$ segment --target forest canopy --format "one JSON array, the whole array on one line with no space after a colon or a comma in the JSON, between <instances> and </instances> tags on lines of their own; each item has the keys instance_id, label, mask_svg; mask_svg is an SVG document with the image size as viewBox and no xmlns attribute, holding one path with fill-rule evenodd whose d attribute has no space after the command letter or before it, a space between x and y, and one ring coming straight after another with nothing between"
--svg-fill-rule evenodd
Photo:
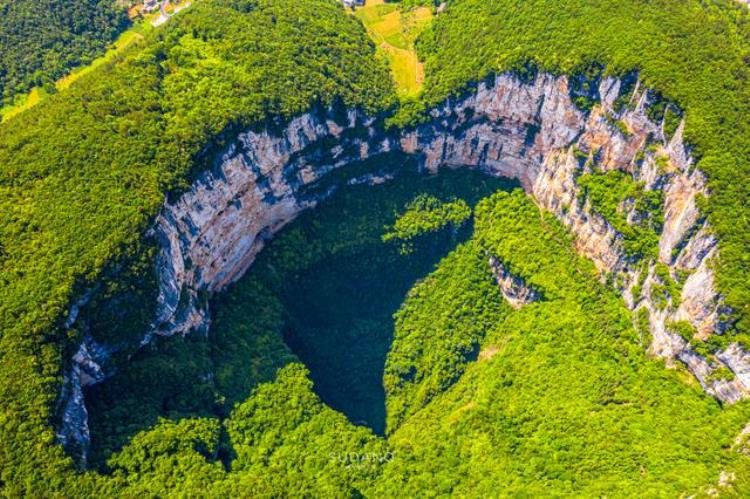
<instances>
[{"instance_id":1,"label":"forest canopy","mask_svg":"<svg viewBox=\"0 0 750 499\"><path fill-rule=\"evenodd\" d=\"M416 42L425 70L424 93L399 103L390 74L360 22L333 0L201 0L122 55L0 127L0 486L7 495L171 494L177 489L221 495L257 490L326 495L397 495L431 488L445 494L497 493L496 483L507 483L510 493L635 494L673 495L702 492L725 470L736 472L738 490L750 493L748 456L728 452L748 415L746 403L725 410L677 371L647 358L624 304L595 278L593 266L572 251L568 235L556 220L540 213L520 192L494 194L480 203L417 200L399 205L397 213L410 213L398 227L395 219L380 221L414 241L458 226L475 231L409 292L394 318L394 340L383 378L387 439L353 425L316 395L312 375L285 346L280 330L281 309L258 280L239 286L237 293L265 312L255 323L244 321L246 311L229 297L218 323L243 322L247 331L234 330L215 345L179 338L143 354L132 381L166 389L192 378L191 390L167 396L182 411L167 412L158 390L137 401L154 404L141 414L151 425L128 441L132 427L122 427L98 458L102 471L82 471L56 441L57 403L65 365L83 332L63 327L71 302L116 272L134 279L116 284L125 288L146 277L154 254L144 236L167 196L177 196L243 128L270 129L311 108L358 109L396 126L411 127L425 118L424 110L461 95L497 72L579 74L595 66L608 75L636 74L685 112L687 140L712 192L704 209L721 244L716 283L731 309L734 329L747 332L750 315L750 167L750 21L746 8L731 1L452 0ZM123 26L123 15L108 2L0 2L0 83L5 98L52 79L101 50ZM505 260L511 270L545 293L545 301L512 313L500 303L485 264L488 252ZM353 446L366 456L390 456L387 468L339 465ZM604 212L614 202L596 188L612 178L589 179L588 193ZM216 375L219 399L204 377L214 358L228 359ZM654 243L633 232L630 239L640 252ZM268 353L247 368L242 352ZM40 38L26 36L26 22L38 27ZM303 260L307 247L285 239ZM632 196L641 197L638 185L620 185ZM256 384L250 393L234 385L244 380ZM373 231L372 241L382 243L383 231ZM119 425L118 412L103 424Z\"/></svg>"},{"instance_id":2,"label":"forest canopy","mask_svg":"<svg viewBox=\"0 0 750 499\"><path fill-rule=\"evenodd\" d=\"M3 406L3 421L0 427L0 480L11 493L34 489L59 490L74 474L73 462L55 442L56 401L62 377L63 358L80 338L75 331L63 332L60 327L73 296L90 288L106 272L124 265L138 269L146 255L141 238L169 191L186 186L189 174L205 166L206 157L199 154L222 147L227 137L221 134L238 126L271 125L315 106L346 105L376 114L392 104L393 87L385 64L374 57L375 49L360 24L331 0L306 0L291 3L284 0L206 0L198 3L147 38L145 47L135 47L113 63L81 78L71 87L0 126L0 301L0 402ZM85 475L75 488L86 483Z\"/></svg>"},{"instance_id":3,"label":"forest canopy","mask_svg":"<svg viewBox=\"0 0 750 499\"><path fill-rule=\"evenodd\" d=\"M35 86L42 86L53 82L64 75L76 66L87 63L102 52L129 23L125 9L114 0L0 0L0 106L12 103L14 97L26 92Z\"/></svg>"}]
</instances>

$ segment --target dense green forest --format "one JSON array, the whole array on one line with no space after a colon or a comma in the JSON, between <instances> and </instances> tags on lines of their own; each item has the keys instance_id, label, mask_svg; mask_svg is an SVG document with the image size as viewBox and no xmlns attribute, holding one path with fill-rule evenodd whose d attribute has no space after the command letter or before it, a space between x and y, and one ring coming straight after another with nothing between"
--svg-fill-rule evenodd
<instances>
[{"instance_id":1,"label":"dense green forest","mask_svg":"<svg viewBox=\"0 0 750 499\"><path fill-rule=\"evenodd\" d=\"M143 236L168 193L178 193L241 128L275 126L312 107L357 107L394 125L409 126L423 119L425 109L460 94L497 71L577 73L597 62L611 75L634 72L685 111L687 139L712 188L705 211L721 242L717 284L734 312L734 328L747 333L750 308L750 181L750 35L747 8L729 1L452 0L417 43L427 76L421 97L398 104L389 73L359 22L332 0L202 0L112 63L84 76L70 88L0 126L0 489L7 495L206 494L223 495L273 491L278 495L414 495L424 490L463 495L544 494L671 496L706 492L723 470L735 472L737 495L750 495L749 457L734 451L733 440L750 417L746 403L722 409L679 369L669 370L644 355L645 342L619 299L597 281L592 264L576 256L562 227L518 192L500 192L474 205L498 185L457 180L427 188L414 179L389 194L354 194L332 201L337 219L325 221L326 208L302 218L265 251L259 262L289 265L299 287L287 290L262 264L227 295L217 297L214 337L163 340L135 355L132 367L91 391L94 470L82 471L55 441L56 404L64 365L82 332L61 328L69 303L107 275L131 276L111 288L145 287L153 250ZM100 50L121 26L121 16L103 1L85 12L90 21L66 26L83 41L62 35L54 17L34 15L44 41L14 42L31 3L1 2L0 75L5 97L54 76L76 62L59 50L77 48L79 61ZM345 302L337 323L306 323L298 318L341 300L342 269L369 280L356 252L378 253L378 269L399 263L409 270L386 286L370 320L351 326L356 302ZM544 294L544 300L513 312L503 304L485 261L490 253ZM319 357L320 349L375 331L354 360ZM592 180L587 191L603 211L614 199ZM136 302L127 308L144 316L120 321L136 330L148 321L148 311ZM621 195L639 195L639 185L606 181ZM355 393L351 380L373 387L382 375L382 392ZM629 239L639 251L653 246L636 229ZM331 376L362 363L348 384ZM312 269L329 277L330 290L303 271ZM341 269L325 260L347 254ZM28 57L47 50L39 67ZM361 211L380 205L372 220ZM83 3L57 2L75 10Z\"/></svg>"},{"instance_id":2,"label":"dense green forest","mask_svg":"<svg viewBox=\"0 0 750 499\"><path fill-rule=\"evenodd\" d=\"M117 62L80 79L70 88L0 126L0 287L3 291L0 303L0 400L4 408L0 434L0 478L10 493L41 487L60 490L73 476L73 461L54 443L55 402L62 377L62 360L79 338L59 329L72 296L89 288L99 276L123 265L137 267L143 256L141 237L161 205L165 191L187 185L189 173L204 164L207 143L219 148L233 127L263 124L266 120L283 119L316 105L359 106L374 114L392 102L393 89L386 66L372 56L375 50L358 22L345 14L337 3L325 0L285 1L204 0L150 36L146 48L131 50ZM73 487L84 487L89 478L83 477Z\"/></svg>"},{"instance_id":3,"label":"dense green forest","mask_svg":"<svg viewBox=\"0 0 750 499\"><path fill-rule=\"evenodd\" d=\"M348 187L313 211L305 213L273 239L246 276L213 301L215 321L210 337L167 338L140 353L122 372L89 391L95 465L110 477L107 486L128 486L128 493L161 494L175 484L188 484L192 493L214 495L252 493L263 496L416 496L424 492L492 497L501 483L506 494L549 494L670 496L705 491L723 469L747 473L750 459L730 447L750 414L750 405L722 408L702 391L685 370L666 370L661 362L648 358L620 297L597 281L593 265L573 252L569 235L552 216L541 212L518 188L471 171L447 171L433 177L405 173L388 185ZM503 301L487 264L487 254L495 255L544 295L543 300L515 311ZM465 205L474 215L458 232L451 228L452 215L446 210L440 230L425 229L414 213L437 203ZM414 229L409 253L382 236L407 225Z\"/></svg>"},{"instance_id":4,"label":"dense green forest","mask_svg":"<svg viewBox=\"0 0 750 499\"><path fill-rule=\"evenodd\" d=\"M129 23L125 10L113 0L1 0L0 5L0 100L0 108L4 104L10 104L15 96L25 93L33 87L50 84L80 64L84 64L101 54L104 50Z\"/></svg>"},{"instance_id":5,"label":"dense green forest","mask_svg":"<svg viewBox=\"0 0 750 499\"><path fill-rule=\"evenodd\" d=\"M556 496L673 497L696 492L710 482L718 467L736 468L747 488L748 457L726 452L747 417L748 405L722 409L703 394L687 373L664 369L662 362L646 358L641 339L619 297L596 280L594 265L574 253L569 236L553 216L542 212L520 191L500 192L480 202L474 210L474 237L442 262L433 274L413 288L397 316L393 351L422 352L412 365L420 365L438 348L450 352L464 351L465 335L458 333L478 322L484 325L478 337L480 348L476 362L466 363L459 381L447 379L436 396L388 436L395 457L376 485L377 494L391 494L396 483L402 495L415 496L422 490L461 496ZM487 296L486 283L481 277L488 253L500 258L510 270L540 291L544 299L513 311L487 307L487 301L469 299L456 305L457 296ZM419 386L405 402L419 405L424 388ZM433 310L451 310L436 321ZM418 349L429 337L431 348ZM740 497L750 491L738 487Z\"/></svg>"}]
</instances>

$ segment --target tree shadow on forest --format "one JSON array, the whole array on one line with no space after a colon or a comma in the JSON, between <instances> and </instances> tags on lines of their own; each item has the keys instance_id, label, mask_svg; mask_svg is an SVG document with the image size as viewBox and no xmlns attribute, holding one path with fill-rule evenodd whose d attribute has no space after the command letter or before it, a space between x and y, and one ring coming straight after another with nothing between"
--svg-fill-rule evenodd
<instances>
[{"instance_id":1,"label":"tree shadow on forest","mask_svg":"<svg viewBox=\"0 0 750 499\"><path fill-rule=\"evenodd\" d=\"M410 254L401 254L396 245L367 248L346 257L323 261L307 270L281 294L287 315L284 340L310 371L316 393L331 407L345 414L352 423L370 427L378 436L385 433L385 395L383 377L386 360L394 335L394 314L398 311L408 292L418 280L427 276L439 261L470 233L467 229L457 234L442 233L431 238Z\"/></svg>"}]
</instances>

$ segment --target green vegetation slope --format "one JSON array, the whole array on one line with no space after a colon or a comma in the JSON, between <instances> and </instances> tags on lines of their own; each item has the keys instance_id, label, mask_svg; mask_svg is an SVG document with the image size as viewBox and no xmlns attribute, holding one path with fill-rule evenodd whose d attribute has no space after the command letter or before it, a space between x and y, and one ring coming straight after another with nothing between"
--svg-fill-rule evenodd
<instances>
[{"instance_id":1,"label":"green vegetation slope","mask_svg":"<svg viewBox=\"0 0 750 499\"><path fill-rule=\"evenodd\" d=\"M84 77L66 92L47 100L0 128L0 286L3 290L0 302L0 399L4 408L0 432L0 478L11 493L42 486L55 490L72 470L72 461L54 444L55 401L61 380L61 360L76 339L58 331L72 297L88 288L105 271L126 262L138 272L138 260L149 258L140 245L142 233L163 202L164 192L185 185L188 172L205 164L200 152L222 144L221 133L238 126L263 125L276 117L288 117L317 105L359 106L375 113L388 103L393 88L386 68L373 57L374 49L360 25L330 0L306 0L301 2L216 0L199 3L150 38L146 48L131 53L117 63Z\"/></svg>"},{"instance_id":2,"label":"green vegetation slope","mask_svg":"<svg viewBox=\"0 0 750 499\"><path fill-rule=\"evenodd\" d=\"M14 96L25 93L33 87L52 83L76 66L89 61L103 52L107 46L129 22L125 10L113 0L91 0L79 1L51 0L1 0L0 5L0 106L12 103Z\"/></svg>"},{"instance_id":3,"label":"green vegetation slope","mask_svg":"<svg viewBox=\"0 0 750 499\"><path fill-rule=\"evenodd\" d=\"M260 487L345 495L358 491L400 494L419 487L470 494L472 482L492 496L492 484L507 483L508 491L559 491L599 494L606 490L652 491L655 495L694 491L715 482L724 466L748 477L747 459L726 450L747 417L747 404L724 410L695 387L681 386L678 374L646 359L621 303L592 280L592 266L576 257L555 220L538 216L520 195L488 201L477 213L477 237L446 260L437 273L416 287L399 314L392 352L446 352L435 356L394 356L388 367L386 413L394 421L387 446L365 429L353 427L312 393L308 376L300 365L287 366L234 409L238 417L224 427L213 417L165 420L133 439L111 463L112 477L78 471L57 444L53 429L62 364L80 332L60 333L69 302L114 268L143 280L150 256L141 237L169 191L177 191L239 127L270 125L318 104L361 107L373 113L385 112L394 102L392 81L360 24L331 0L204 0L135 49L0 128L0 447L0 484L10 496L25 493L78 495L118 491L162 493L175 489L220 493ZM611 74L637 70L644 81L687 111L687 137L710 180L709 218L721 241L718 286L738 315L737 329L748 330L750 219L747 213L750 103L748 13L730 1L510 1L454 0L417 42L427 72L419 110L465 90L472 83L500 70L574 72L601 62ZM461 297L481 295L484 250L510 261L511 269L543 290L546 301L501 318L490 306L475 313L489 326L471 329L469 339L461 335L477 300L460 301ZM377 455L393 451L388 469L330 464L353 447ZM317 491L305 489L324 467L330 474ZM463 288L457 297L444 290L450 273ZM395 122L414 123L413 113L401 113ZM268 344L285 350L278 336ZM201 374L203 365L186 365Z\"/></svg>"}]
</instances>

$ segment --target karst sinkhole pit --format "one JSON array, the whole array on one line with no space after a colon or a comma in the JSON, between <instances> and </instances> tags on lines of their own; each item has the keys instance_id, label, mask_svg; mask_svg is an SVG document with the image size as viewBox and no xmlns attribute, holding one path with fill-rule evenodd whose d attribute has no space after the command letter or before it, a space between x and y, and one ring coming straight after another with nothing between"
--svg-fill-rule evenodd
<instances>
[{"instance_id":1,"label":"karst sinkhole pit","mask_svg":"<svg viewBox=\"0 0 750 499\"><path fill-rule=\"evenodd\" d=\"M383 374L394 331L394 317L410 289L433 270L438 261L471 235L471 221L422 235L406 248L398 242L384 242L383 235L411 201L422 195L445 201L461 199L471 206L498 189L508 190L518 185L515 181L491 177L474 170L447 170L436 175L417 172L417 162L410 157L389 155L370 161L366 168L373 172L392 171L393 162L399 162L397 180L376 185L351 185L341 188L336 195L298 217L269 241L245 276L211 301L213 321L207 338L191 336L160 339L156 347L141 350L121 372L86 391L92 434L92 461L99 464L136 433L153 425L156 415L177 418L187 413L226 416L233 402L243 400L259 382L272 381L277 369L299 358L310 371L314 389L323 402L344 414L352 423L368 427L379 436L386 433L386 395L383 384ZM221 350L235 342L251 343L246 360L230 358L227 365L221 365L229 357ZM121 400L127 393L149 407L123 415ZM272 328L271 340L258 341L259 330L252 325L265 324ZM160 392L146 394L144 379L159 378ZM243 362L258 367L251 377L238 373ZM196 383L203 385L201 401L187 395L196 391ZM109 422L124 418L128 424L115 427ZM226 398L222 403L214 400L220 392Z\"/></svg>"},{"instance_id":2,"label":"karst sinkhole pit","mask_svg":"<svg viewBox=\"0 0 750 499\"><path fill-rule=\"evenodd\" d=\"M687 259L700 269L690 279L712 279L705 264L710 252L691 257L703 233L687 231L688 225L698 226L698 209L686 199L705 190L705 176L690 167L692 160L682 140L682 124L668 135L646 115L652 95L633 80L603 79L591 98L602 102L587 113L574 105L567 79L541 75L529 82L506 74L478 85L475 93L433 112L433 120L413 130L385 130L377 120L352 110L342 114L320 109L293 119L284 128L249 130L237 136L210 167L180 197L168 200L150 232L158 237L157 273L160 285L155 317L145 332L134 331L137 353L125 363L116 363L105 336L89 336L81 343L62 394L63 420L60 440L89 448L89 430L94 463L100 463L141 430L152 427L159 417L226 416L253 388L273 379L280 366L299 360L308 364L317 393L325 403L347 415L350 421L389 435L383 416L382 363L387 356L393 323L381 328L379 319L390 319L411 285L429 272L429 264L400 283L406 264L371 266L372 275L359 270L356 251L326 262L310 260L311 251L298 252L295 263L282 271L263 248L267 242L282 255L284 240L293 247L305 233L294 228L319 211L302 213L349 184L375 190L395 173L383 160L404 156L431 173L464 166L490 175L481 179L513 177L543 212L548 211L572 232L581 255L591 259L600 271L618 273L622 283L638 281L634 261L624 252L618 232L591 204L576 179L594 166L604 175L613 170L651 189L665 192L664 206L681 206L670 212L670 220L687 220L689 224L667 224L648 241L659 244L659 254L681 253L672 266ZM721 305L708 286L693 286L691 321L702 321ZM439 238L421 254L433 264L466 236L459 231L446 241ZM720 399L735 400L742 388L721 380L703 387ZM386 281L398 300L366 300L365 290L379 290ZM348 237L331 229L329 235L343 252L362 235L355 231ZM661 344L677 341L657 324L649 325ZM345 269L349 278L326 279L319 276ZM409 384L414 375L408 365L398 374ZM343 313L357 313L358 320L332 320ZM238 325L242 338L222 333ZM616 106L620 93L632 104ZM668 171L659 168L660 157L672 166ZM378 235L392 220L378 222ZM376 319L359 320L365 312L374 314ZM627 286L618 289L629 304ZM341 220L348 210L339 208L335 215ZM463 344L461 355L469 355L472 349ZM646 279L659 281L651 269ZM374 341L370 344L358 341L362 336ZM487 271L486 253L480 266ZM364 207L376 213L372 201ZM321 336L333 344L321 346ZM405 184L402 177L388 184Z\"/></svg>"}]
</instances>

